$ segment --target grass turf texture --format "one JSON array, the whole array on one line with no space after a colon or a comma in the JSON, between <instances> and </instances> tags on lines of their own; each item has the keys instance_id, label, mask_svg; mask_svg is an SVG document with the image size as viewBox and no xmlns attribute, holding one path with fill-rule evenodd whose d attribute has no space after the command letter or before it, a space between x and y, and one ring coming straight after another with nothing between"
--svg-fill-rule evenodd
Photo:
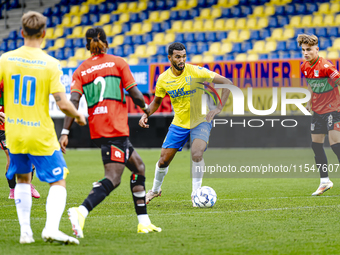
<instances>
[{"instance_id":1,"label":"grass turf texture","mask_svg":"<svg viewBox=\"0 0 340 255\"><path fill-rule=\"evenodd\" d=\"M85 238L80 240L80 246L63 246L56 244L45 244L41 238L41 232L45 223L45 203L49 185L39 182L36 176L33 181L41 195L41 199L33 199L31 223L36 243L25 245L19 244L19 226L14 201L8 199L8 186L3 174L1 175L0 220L1 224L0 235L0 254L32 254L37 255L44 254L337 254L340 248L339 239L339 179L333 179L335 187L320 197L312 197L311 193L315 191L319 184L318 173L315 173L315 178L279 178L275 179L267 178L241 178L237 179L223 178L205 178L203 184L214 188L217 194L217 204L212 208L192 208L190 199L191 189L190 173L188 167L190 163L190 151L184 151L177 154L171 165L162 187L163 191L162 197L156 198L148 205L148 212L152 222L163 229L162 233L137 234L137 220L134 210L129 185L130 172L126 168L120 186L96 208L92 211L86 221L84 232ZM71 173L67 179L67 189L68 193L66 209L81 204L92 188L92 182L99 180L103 177L103 168L99 150L68 150L65 158ZM280 164L292 164L292 158L298 158L303 163L313 163L313 155L311 149L225 149L225 155L234 165L247 164L260 164L278 155L285 155L280 157ZM151 189L154 173L154 166L159 156L160 150L137 149L146 164L146 189ZM59 229L70 235L72 234L71 226L65 209ZM330 163L337 163L335 156L330 149L326 149ZM0 157L0 164L4 170L5 162L5 155Z\"/></svg>"}]
</instances>

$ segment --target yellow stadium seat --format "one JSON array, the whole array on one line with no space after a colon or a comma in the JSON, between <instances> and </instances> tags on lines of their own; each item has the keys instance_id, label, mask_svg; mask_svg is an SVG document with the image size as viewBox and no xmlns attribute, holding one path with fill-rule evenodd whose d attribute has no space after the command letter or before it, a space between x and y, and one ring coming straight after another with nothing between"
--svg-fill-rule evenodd
<instances>
[{"instance_id":1,"label":"yellow stadium seat","mask_svg":"<svg viewBox=\"0 0 340 255\"><path fill-rule=\"evenodd\" d=\"M243 62L247 60L247 54L244 53L240 53L242 54L238 54L235 58L235 61Z\"/></svg>"},{"instance_id":2,"label":"yellow stadium seat","mask_svg":"<svg viewBox=\"0 0 340 255\"><path fill-rule=\"evenodd\" d=\"M241 30L239 34L238 39L238 40L236 41L241 42L248 40L250 37L250 31L248 30Z\"/></svg>"},{"instance_id":3,"label":"yellow stadium seat","mask_svg":"<svg viewBox=\"0 0 340 255\"><path fill-rule=\"evenodd\" d=\"M86 52L85 48L78 48L75 52L75 54L73 58L72 56L72 60L78 60L82 58L86 53Z\"/></svg>"},{"instance_id":4,"label":"yellow stadium seat","mask_svg":"<svg viewBox=\"0 0 340 255\"><path fill-rule=\"evenodd\" d=\"M256 6L253 10L253 14L248 16L252 17L259 17L264 15L264 6Z\"/></svg>"},{"instance_id":5,"label":"yellow stadium seat","mask_svg":"<svg viewBox=\"0 0 340 255\"><path fill-rule=\"evenodd\" d=\"M234 31L230 31L227 38L222 40L222 42L236 42L238 39L238 34L239 34L237 30L232 30Z\"/></svg>"},{"instance_id":6,"label":"yellow stadium seat","mask_svg":"<svg viewBox=\"0 0 340 255\"><path fill-rule=\"evenodd\" d=\"M326 15L324 18L323 26L324 25L326 27L333 26L335 25L334 20L334 15L332 14L328 14L330 15Z\"/></svg>"},{"instance_id":7,"label":"yellow stadium seat","mask_svg":"<svg viewBox=\"0 0 340 255\"><path fill-rule=\"evenodd\" d=\"M177 2L177 6L171 9L176 10L183 10L187 8L187 5L186 0L180 0Z\"/></svg>"},{"instance_id":8,"label":"yellow stadium seat","mask_svg":"<svg viewBox=\"0 0 340 255\"><path fill-rule=\"evenodd\" d=\"M136 23L132 24L131 30L125 34L130 35L139 34L141 32L142 28L142 23Z\"/></svg>"},{"instance_id":9,"label":"yellow stadium seat","mask_svg":"<svg viewBox=\"0 0 340 255\"><path fill-rule=\"evenodd\" d=\"M151 45L147 47L146 50L146 55L147 57L155 55L157 52L157 47L155 45Z\"/></svg>"},{"instance_id":10,"label":"yellow stadium seat","mask_svg":"<svg viewBox=\"0 0 340 255\"><path fill-rule=\"evenodd\" d=\"M127 61L128 64L131 65L138 65L139 61L139 59L135 57L130 57Z\"/></svg>"},{"instance_id":11,"label":"yellow stadium seat","mask_svg":"<svg viewBox=\"0 0 340 255\"><path fill-rule=\"evenodd\" d=\"M239 0L229 0L229 5L228 3L229 7L232 7L239 4Z\"/></svg>"},{"instance_id":12,"label":"yellow stadium seat","mask_svg":"<svg viewBox=\"0 0 340 255\"><path fill-rule=\"evenodd\" d=\"M117 24L113 26L111 31L111 35L113 35L120 34L122 31L122 26L118 24Z\"/></svg>"},{"instance_id":13,"label":"yellow stadium seat","mask_svg":"<svg viewBox=\"0 0 340 255\"><path fill-rule=\"evenodd\" d=\"M122 45L124 41L124 36L122 35L118 35L114 37L113 42L108 46L111 47L115 47L119 45Z\"/></svg>"},{"instance_id":14,"label":"yellow stadium seat","mask_svg":"<svg viewBox=\"0 0 340 255\"><path fill-rule=\"evenodd\" d=\"M81 17L79 16L74 16L71 21L70 27L71 26L76 26L80 24L81 22Z\"/></svg>"},{"instance_id":15,"label":"yellow stadium seat","mask_svg":"<svg viewBox=\"0 0 340 255\"><path fill-rule=\"evenodd\" d=\"M159 22L160 20L160 12L158 11L152 11L149 16L149 18L145 21L152 22Z\"/></svg>"},{"instance_id":16,"label":"yellow stadium seat","mask_svg":"<svg viewBox=\"0 0 340 255\"><path fill-rule=\"evenodd\" d=\"M299 27L301 22L301 17L299 16L294 16L290 19L290 23L286 26L289 27Z\"/></svg>"},{"instance_id":17,"label":"yellow stadium seat","mask_svg":"<svg viewBox=\"0 0 340 255\"><path fill-rule=\"evenodd\" d=\"M275 14L275 8L272 6L267 6L264 11L264 16L271 16Z\"/></svg>"},{"instance_id":18,"label":"yellow stadium seat","mask_svg":"<svg viewBox=\"0 0 340 255\"><path fill-rule=\"evenodd\" d=\"M204 8L206 9L202 9L200 13L200 16L196 18L197 20L202 19L208 19L210 18L211 10L210 8Z\"/></svg>"},{"instance_id":19,"label":"yellow stadium seat","mask_svg":"<svg viewBox=\"0 0 340 255\"><path fill-rule=\"evenodd\" d=\"M80 14L79 13L80 6L76 5L75 6L71 6L70 11L68 14L68 15L72 16Z\"/></svg>"},{"instance_id":20,"label":"yellow stadium seat","mask_svg":"<svg viewBox=\"0 0 340 255\"><path fill-rule=\"evenodd\" d=\"M275 28L272 32L272 33L271 37L267 38L268 41L272 40L274 41L282 39L283 35L283 31L282 28Z\"/></svg>"},{"instance_id":21,"label":"yellow stadium seat","mask_svg":"<svg viewBox=\"0 0 340 255\"><path fill-rule=\"evenodd\" d=\"M328 47L328 51L335 51L340 50L340 38L338 38L333 41L333 46L329 48Z\"/></svg>"},{"instance_id":22,"label":"yellow stadium seat","mask_svg":"<svg viewBox=\"0 0 340 255\"><path fill-rule=\"evenodd\" d=\"M71 17L67 16L64 16L62 20L61 26L63 26L67 27L71 25Z\"/></svg>"},{"instance_id":23,"label":"yellow stadium seat","mask_svg":"<svg viewBox=\"0 0 340 255\"><path fill-rule=\"evenodd\" d=\"M130 2L129 4L128 2L127 12L134 12L138 11L137 6L137 2Z\"/></svg>"},{"instance_id":24,"label":"yellow stadium seat","mask_svg":"<svg viewBox=\"0 0 340 255\"><path fill-rule=\"evenodd\" d=\"M340 12L340 3L338 2L339 3L334 3L330 6L330 10L329 12L330 14L334 14Z\"/></svg>"},{"instance_id":25,"label":"yellow stadium seat","mask_svg":"<svg viewBox=\"0 0 340 255\"><path fill-rule=\"evenodd\" d=\"M233 17L232 19L227 19L225 25L225 30L231 30L235 29L235 25L236 21Z\"/></svg>"},{"instance_id":26,"label":"yellow stadium seat","mask_svg":"<svg viewBox=\"0 0 340 255\"><path fill-rule=\"evenodd\" d=\"M264 51L265 49L265 41L261 40L257 41L256 41L253 47L253 49L248 51L249 54L255 53L259 53Z\"/></svg>"},{"instance_id":27,"label":"yellow stadium seat","mask_svg":"<svg viewBox=\"0 0 340 255\"><path fill-rule=\"evenodd\" d=\"M89 6L87 5L82 5L79 10L79 15L83 15L89 12Z\"/></svg>"},{"instance_id":28,"label":"yellow stadium seat","mask_svg":"<svg viewBox=\"0 0 340 255\"><path fill-rule=\"evenodd\" d=\"M318 16L314 16L312 22L311 26L314 27L319 27L324 25L323 22L323 15L316 15Z\"/></svg>"},{"instance_id":29,"label":"yellow stadium seat","mask_svg":"<svg viewBox=\"0 0 340 255\"><path fill-rule=\"evenodd\" d=\"M152 24L150 23L144 23L142 26L141 32L139 32L143 34L151 32L152 28Z\"/></svg>"},{"instance_id":30,"label":"yellow stadium seat","mask_svg":"<svg viewBox=\"0 0 340 255\"><path fill-rule=\"evenodd\" d=\"M143 11L147 9L147 2L139 2L137 8L137 12L139 12Z\"/></svg>"},{"instance_id":31,"label":"yellow stadium seat","mask_svg":"<svg viewBox=\"0 0 340 255\"><path fill-rule=\"evenodd\" d=\"M337 14L335 18L334 25L335 26L340 26L340 14Z\"/></svg>"},{"instance_id":32,"label":"yellow stadium seat","mask_svg":"<svg viewBox=\"0 0 340 255\"><path fill-rule=\"evenodd\" d=\"M114 14L119 13L123 13L127 11L128 5L128 4L124 2L125 3L119 3L117 10L112 12Z\"/></svg>"},{"instance_id":33,"label":"yellow stadium seat","mask_svg":"<svg viewBox=\"0 0 340 255\"><path fill-rule=\"evenodd\" d=\"M286 28L283 33L283 35L282 39L279 40L286 40L294 37L295 34L295 30L292 28Z\"/></svg>"},{"instance_id":34,"label":"yellow stadium seat","mask_svg":"<svg viewBox=\"0 0 340 255\"><path fill-rule=\"evenodd\" d=\"M52 50L56 50L64 47L65 43L65 39L61 38L56 40L55 41L54 46L49 48L48 50L50 51Z\"/></svg>"},{"instance_id":35,"label":"yellow stadium seat","mask_svg":"<svg viewBox=\"0 0 340 255\"><path fill-rule=\"evenodd\" d=\"M217 19L214 24L214 26L213 30L217 31L221 31L225 30L225 21L222 19Z\"/></svg>"},{"instance_id":36,"label":"yellow stadium seat","mask_svg":"<svg viewBox=\"0 0 340 255\"><path fill-rule=\"evenodd\" d=\"M199 64L197 63L202 63L202 59L203 59L202 55L196 55L192 57L190 62L192 63Z\"/></svg>"},{"instance_id":37,"label":"yellow stadium seat","mask_svg":"<svg viewBox=\"0 0 340 255\"><path fill-rule=\"evenodd\" d=\"M221 44L222 43L216 42L215 42L211 44L208 51L203 53L206 55L216 55L220 54Z\"/></svg>"},{"instance_id":38,"label":"yellow stadium seat","mask_svg":"<svg viewBox=\"0 0 340 255\"><path fill-rule=\"evenodd\" d=\"M202 62L205 63L209 63L214 62L214 56L210 55L207 55L203 56Z\"/></svg>"},{"instance_id":39,"label":"yellow stadium seat","mask_svg":"<svg viewBox=\"0 0 340 255\"><path fill-rule=\"evenodd\" d=\"M187 3L187 7L188 9L195 8L197 5L197 0L189 0Z\"/></svg>"},{"instance_id":40,"label":"yellow stadium seat","mask_svg":"<svg viewBox=\"0 0 340 255\"><path fill-rule=\"evenodd\" d=\"M188 20L184 21L181 31L186 32L192 31L193 25L193 21L191 20Z\"/></svg>"},{"instance_id":41,"label":"yellow stadium seat","mask_svg":"<svg viewBox=\"0 0 340 255\"><path fill-rule=\"evenodd\" d=\"M103 29L108 37L109 35L110 37L112 29L112 25L105 25L104 24Z\"/></svg>"},{"instance_id":42,"label":"yellow stadium seat","mask_svg":"<svg viewBox=\"0 0 340 255\"><path fill-rule=\"evenodd\" d=\"M64 29L61 27L59 27L55 29L53 36L54 40L56 38L62 37L64 33Z\"/></svg>"},{"instance_id":43,"label":"yellow stadium seat","mask_svg":"<svg viewBox=\"0 0 340 255\"><path fill-rule=\"evenodd\" d=\"M319 51L318 54L319 56L325 59L327 58L327 51L323 50L321 51Z\"/></svg>"},{"instance_id":44,"label":"yellow stadium seat","mask_svg":"<svg viewBox=\"0 0 340 255\"><path fill-rule=\"evenodd\" d=\"M242 29L246 27L247 19L245 18L239 18L236 22L235 29Z\"/></svg>"},{"instance_id":45,"label":"yellow stadium seat","mask_svg":"<svg viewBox=\"0 0 340 255\"><path fill-rule=\"evenodd\" d=\"M214 20L210 19L208 21L207 19L204 23L203 27L203 31L212 31L214 26Z\"/></svg>"},{"instance_id":46,"label":"yellow stadium seat","mask_svg":"<svg viewBox=\"0 0 340 255\"><path fill-rule=\"evenodd\" d=\"M87 30L93 27L94 26L84 26L81 33L80 37L83 38L85 37Z\"/></svg>"},{"instance_id":47,"label":"yellow stadium seat","mask_svg":"<svg viewBox=\"0 0 340 255\"><path fill-rule=\"evenodd\" d=\"M193 31L202 31L203 29L203 24L204 26L203 20L195 20L193 24Z\"/></svg>"},{"instance_id":48,"label":"yellow stadium seat","mask_svg":"<svg viewBox=\"0 0 340 255\"><path fill-rule=\"evenodd\" d=\"M170 11L166 10L164 11L162 11L159 16L159 21L162 22L169 19L170 17Z\"/></svg>"},{"instance_id":49,"label":"yellow stadium seat","mask_svg":"<svg viewBox=\"0 0 340 255\"><path fill-rule=\"evenodd\" d=\"M45 35L45 39L49 39L53 38L54 30L54 28L47 28L46 31Z\"/></svg>"},{"instance_id":50,"label":"yellow stadium seat","mask_svg":"<svg viewBox=\"0 0 340 255\"><path fill-rule=\"evenodd\" d=\"M165 34L163 33L158 33L153 37L153 41L148 43L151 45L159 45L163 43L164 41Z\"/></svg>"},{"instance_id":51,"label":"yellow stadium seat","mask_svg":"<svg viewBox=\"0 0 340 255\"><path fill-rule=\"evenodd\" d=\"M130 18L130 15L127 13L122 13L119 18L119 19L116 23L116 24L120 24L128 22Z\"/></svg>"},{"instance_id":52,"label":"yellow stadium seat","mask_svg":"<svg viewBox=\"0 0 340 255\"><path fill-rule=\"evenodd\" d=\"M96 26L100 26L104 24L108 24L110 21L110 14L104 14L102 15L101 15L100 19L97 23L93 24Z\"/></svg>"},{"instance_id":53,"label":"yellow stadium seat","mask_svg":"<svg viewBox=\"0 0 340 255\"><path fill-rule=\"evenodd\" d=\"M265 45L264 50L261 52L265 53L268 53L276 50L277 45L276 41L268 41Z\"/></svg>"},{"instance_id":54,"label":"yellow stadium seat","mask_svg":"<svg viewBox=\"0 0 340 255\"><path fill-rule=\"evenodd\" d=\"M81 37L82 33L82 28L83 27L79 26L74 28L73 27L72 34L71 34L66 37L71 38L77 38Z\"/></svg>"},{"instance_id":55,"label":"yellow stadium seat","mask_svg":"<svg viewBox=\"0 0 340 255\"><path fill-rule=\"evenodd\" d=\"M328 51L327 58L328 59L338 59L339 57L339 52L337 51L330 51L329 53Z\"/></svg>"},{"instance_id":56,"label":"yellow stadium seat","mask_svg":"<svg viewBox=\"0 0 340 255\"><path fill-rule=\"evenodd\" d=\"M163 44L167 44L173 42L175 39L175 34L173 33L167 33L164 38L164 40Z\"/></svg>"},{"instance_id":57,"label":"yellow stadium seat","mask_svg":"<svg viewBox=\"0 0 340 255\"><path fill-rule=\"evenodd\" d=\"M244 28L256 30L257 28L257 18L249 18L247 21L246 26Z\"/></svg>"},{"instance_id":58,"label":"yellow stadium seat","mask_svg":"<svg viewBox=\"0 0 340 255\"><path fill-rule=\"evenodd\" d=\"M218 1L217 5L213 6L215 8L226 8L230 7L228 2L230 1L226 0L218 0Z\"/></svg>"},{"instance_id":59,"label":"yellow stadium seat","mask_svg":"<svg viewBox=\"0 0 340 255\"><path fill-rule=\"evenodd\" d=\"M210 18L213 19L219 18L222 14L222 10L219 8L215 8L213 9L212 9L211 13Z\"/></svg>"},{"instance_id":60,"label":"yellow stadium seat","mask_svg":"<svg viewBox=\"0 0 340 255\"><path fill-rule=\"evenodd\" d=\"M315 14L325 14L329 13L330 8L330 4L328 3L323 3L319 5L318 12L314 13Z\"/></svg>"},{"instance_id":61,"label":"yellow stadium seat","mask_svg":"<svg viewBox=\"0 0 340 255\"><path fill-rule=\"evenodd\" d=\"M66 68L67 66L67 61L65 60L61 60L60 62L59 60L61 68Z\"/></svg>"},{"instance_id":62,"label":"yellow stadium seat","mask_svg":"<svg viewBox=\"0 0 340 255\"><path fill-rule=\"evenodd\" d=\"M232 43L228 42L226 42L222 44L220 50L220 54L214 54L217 55L223 55L227 53L231 52L232 48Z\"/></svg>"},{"instance_id":63,"label":"yellow stadium seat","mask_svg":"<svg viewBox=\"0 0 340 255\"><path fill-rule=\"evenodd\" d=\"M247 57L247 61L257 61L259 57L258 54L249 54Z\"/></svg>"},{"instance_id":64,"label":"yellow stadium seat","mask_svg":"<svg viewBox=\"0 0 340 255\"><path fill-rule=\"evenodd\" d=\"M170 28L168 32L180 32L182 29L182 21L174 21L174 23L172 25L171 30Z\"/></svg>"},{"instance_id":65,"label":"yellow stadium seat","mask_svg":"<svg viewBox=\"0 0 340 255\"><path fill-rule=\"evenodd\" d=\"M261 18L259 19L257 24L257 28L260 29L268 27L269 23L268 18L266 17Z\"/></svg>"},{"instance_id":66,"label":"yellow stadium seat","mask_svg":"<svg viewBox=\"0 0 340 255\"><path fill-rule=\"evenodd\" d=\"M305 17L304 15L301 21L300 27L310 27L312 24L312 15L306 15Z\"/></svg>"}]
</instances>

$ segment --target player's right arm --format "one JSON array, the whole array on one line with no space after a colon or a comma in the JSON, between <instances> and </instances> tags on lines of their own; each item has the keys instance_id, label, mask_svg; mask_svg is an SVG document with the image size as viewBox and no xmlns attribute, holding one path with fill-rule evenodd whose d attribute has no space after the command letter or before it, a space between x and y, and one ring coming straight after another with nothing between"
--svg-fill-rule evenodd
<instances>
[{"instance_id":1,"label":"player's right arm","mask_svg":"<svg viewBox=\"0 0 340 255\"><path fill-rule=\"evenodd\" d=\"M309 111L310 113L312 105L313 91L310 85L308 85L308 89L311 94L311 98L310 99L307 103L306 107L307 111Z\"/></svg>"}]
</instances>

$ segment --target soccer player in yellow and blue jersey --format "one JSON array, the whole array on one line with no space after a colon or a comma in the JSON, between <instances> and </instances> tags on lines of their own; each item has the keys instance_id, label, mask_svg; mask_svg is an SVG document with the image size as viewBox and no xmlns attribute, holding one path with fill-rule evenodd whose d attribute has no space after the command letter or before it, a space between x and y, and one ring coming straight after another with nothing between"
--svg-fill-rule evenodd
<instances>
[{"instance_id":1,"label":"soccer player in yellow and blue jersey","mask_svg":"<svg viewBox=\"0 0 340 255\"><path fill-rule=\"evenodd\" d=\"M212 126L211 122L215 115L220 113L229 96L230 91L227 89L222 89L221 101L217 108L211 111L205 116L197 112L197 107L192 107L196 102L193 98L201 100L201 96L204 92L191 84L192 81L199 80L203 82L221 84L233 84L230 80L216 73L204 68L186 63L186 50L183 44L175 42L169 46L168 53L168 58L172 66L159 76L156 86L155 98L150 105L150 113L143 115L139 122L140 126L148 129L147 120L158 108L167 92L169 94L175 114L173 121L169 128L167 135L162 146L160 160L156 163L155 176L152 189L146 194L146 203L150 203L150 200L161 195L161 186L165 176L167 174L169 165L177 152L181 150L190 137L191 141L192 167L192 198L195 191L201 187L204 167L203 153L206 150ZM200 169L198 175L196 169ZM194 201L193 206L195 207Z\"/></svg>"},{"instance_id":2,"label":"soccer player in yellow and blue jersey","mask_svg":"<svg viewBox=\"0 0 340 255\"><path fill-rule=\"evenodd\" d=\"M85 117L76 110L72 103L66 98L65 89L61 81L62 72L60 66L59 61L45 54L40 47L45 35L46 25L46 17L37 12L28 12L22 16L22 33L25 45L16 50L8 52L2 55L0 61L0 80L4 80L4 101L6 120L6 131L7 145L10 157L10 164L6 177L12 179L15 174L17 175L17 183L14 194L16 207L20 225L20 243L30 243L34 242L32 230L30 224L30 216L32 201L30 183L31 179L32 163L36 168L36 174L39 179L50 184L46 207L47 218L45 227L42 233L42 237L45 241L80 244L78 240L59 231L59 223L66 204L66 185L65 180L68 170L64 159L62 155L55 131L53 122L49 115L49 94L53 95L59 108L66 114L74 118L81 126L86 124Z\"/></svg>"}]
</instances>

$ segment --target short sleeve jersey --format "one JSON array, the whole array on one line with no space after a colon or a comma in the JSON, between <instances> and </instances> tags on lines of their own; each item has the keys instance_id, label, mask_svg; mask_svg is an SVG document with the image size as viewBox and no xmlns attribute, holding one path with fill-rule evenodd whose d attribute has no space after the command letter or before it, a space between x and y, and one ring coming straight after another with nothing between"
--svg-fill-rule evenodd
<instances>
[{"instance_id":1,"label":"short sleeve jersey","mask_svg":"<svg viewBox=\"0 0 340 255\"><path fill-rule=\"evenodd\" d=\"M136 85L135 81L128 65L122 58L107 54L102 54L93 56L82 63L73 74L73 80L71 86L71 93L75 93L84 94L88 105L88 112L89 116L88 120L90 129L91 138L94 139L106 137L107 138L129 136L128 117L128 111L126 103L125 94L123 88L127 91Z\"/></svg>"},{"instance_id":2,"label":"short sleeve jersey","mask_svg":"<svg viewBox=\"0 0 340 255\"><path fill-rule=\"evenodd\" d=\"M0 84L0 108L1 106L0 112L4 112L4 105L3 90L3 81L1 81ZM5 126L5 124L0 124L0 130L4 130Z\"/></svg>"},{"instance_id":3,"label":"short sleeve jersey","mask_svg":"<svg viewBox=\"0 0 340 255\"><path fill-rule=\"evenodd\" d=\"M58 92L65 92L65 88L61 82L62 71L58 60L44 53L41 49L24 46L16 50L5 53L1 56L0 63L0 78L4 83L4 106L6 117L6 138L7 146L12 154L29 154L39 156L48 156L53 154L55 150L59 150L60 146L55 131L54 124L49 114L49 95Z\"/></svg>"},{"instance_id":4,"label":"short sleeve jersey","mask_svg":"<svg viewBox=\"0 0 340 255\"><path fill-rule=\"evenodd\" d=\"M319 56L316 61L312 65L306 60L301 66L301 70L305 77L308 83L311 87L313 91L312 104L312 110L318 114L323 114L335 111L340 111L340 98L339 91L337 87L336 82L340 79L340 75L337 69L330 62L326 60Z\"/></svg>"},{"instance_id":5,"label":"short sleeve jersey","mask_svg":"<svg viewBox=\"0 0 340 255\"><path fill-rule=\"evenodd\" d=\"M203 115L198 116L190 114L192 109L190 103L193 97L200 100L204 90L198 89L197 86L199 84L192 84L193 79L203 79L208 82L212 82L216 74L216 73L209 70L205 68L189 64L185 64L185 68L183 72L180 76L175 76L170 68L160 75L157 81L155 95L163 98L167 93L169 94L174 111L175 115L172 124L184 128L188 129L193 128L199 124L206 121L205 120Z\"/></svg>"}]
</instances>

